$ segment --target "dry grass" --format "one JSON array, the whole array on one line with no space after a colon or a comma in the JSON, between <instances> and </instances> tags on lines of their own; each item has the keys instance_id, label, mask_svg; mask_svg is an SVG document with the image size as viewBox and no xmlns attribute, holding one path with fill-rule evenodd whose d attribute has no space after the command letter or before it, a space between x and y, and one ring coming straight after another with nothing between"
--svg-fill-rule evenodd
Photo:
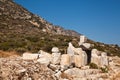
<instances>
[{"instance_id":1,"label":"dry grass","mask_svg":"<svg viewBox=\"0 0 120 80\"><path fill-rule=\"evenodd\" d=\"M18 53L14 51L7 52L9 51L4 51L0 50L0 58L3 57L3 58L15 55L18 55Z\"/></svg>"}]
</instances>

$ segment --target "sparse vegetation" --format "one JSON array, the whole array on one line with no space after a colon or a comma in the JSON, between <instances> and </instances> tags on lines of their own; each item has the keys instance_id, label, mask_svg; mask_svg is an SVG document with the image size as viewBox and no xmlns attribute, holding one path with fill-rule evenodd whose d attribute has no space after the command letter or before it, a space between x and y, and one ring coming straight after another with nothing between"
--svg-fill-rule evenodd
<instances>
[{"instance_id":1,"label":"sparse vegetation","mask_svg":"<svg viewBox=\"0 0 120 80\"><path fill-rule=\"evenodd\" d=\"M100 68L103 73L108 73L108 69L109 70L107 66L103 67Z\"/></svg>"},{"instance_id":2,"label":"sparse vegetation","mask_svg":"<svg viewBox=\"0 0 120 80\"><path fill-rule=\"evenodd\" d=\"M97 64L93 63L90 63L89 65L91 69L98 69L98 68Z\"/></svg>"}]
</instances>

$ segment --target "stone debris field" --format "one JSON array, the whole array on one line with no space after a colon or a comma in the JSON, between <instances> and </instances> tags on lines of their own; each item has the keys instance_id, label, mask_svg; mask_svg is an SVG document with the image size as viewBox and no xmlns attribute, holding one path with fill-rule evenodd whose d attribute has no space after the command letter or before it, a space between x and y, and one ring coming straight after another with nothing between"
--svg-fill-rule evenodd
<instances>
[{"instance_id":1,"label":"stone debris field","mask_svg":"<svg viewBox=\"0 0 120 80\"><path fill-rule=\"evenodd\" d=\"M80 36L79 48L75 48L72 44L73 43L69 43L69 45L67 49L67 54L62 54L59 49L60 48L54 47L53 47L51 51L53 53L48 53L42 50L38 51L38 53L32 53L26 52L21 56L13 56L6 58L0 58L0 80L120 80L120 58L116 56L111 57L106 55L108 54L105 52L99 51L96 49L90 49L91 45L90 43L86 43L86 37L84 36Z\"/></svg>"}]
</instances>

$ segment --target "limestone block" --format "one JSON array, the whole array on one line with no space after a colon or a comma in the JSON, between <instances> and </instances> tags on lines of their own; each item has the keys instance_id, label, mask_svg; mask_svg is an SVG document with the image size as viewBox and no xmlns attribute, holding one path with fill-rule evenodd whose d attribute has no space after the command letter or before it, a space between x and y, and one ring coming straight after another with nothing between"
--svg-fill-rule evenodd
<instances>
[{"instance_id":1,"label":"limestone block","mask_svg":"<svg viewBox=\"0 0 120 80\"><path fill-rule=\"evenodd\" d=\"M74 55L74 60L76 68L77 67L81 67L82 65L82 56L78 55Z\"/></svg>"},{"instance_id":2,"label":"limestone block","mask_svg":"<svg viewBox=\"0 0 120 80\"><path fill-rule=\"evenodd\" d=\"M51 53L59 53L59 49L57 47L53 47L51 51L53 52Z\"/></svg>"},{"instance_id":3,"label":"limestone block","mask_svg":"<svg viewBox=\"0 0 120 80\"><path fill-rule=\"evenodd\" d=\"M52 62L51 63L55 64L59 64L60 62L61 57L61 53L52 53Z\"/></svg>"},{"instance_id":4,"label":"limestone block","mask_svg":"<svg viewBox=\"0 0 120 80\"><path fill-rule=\"evenodd\" d=\"M50 60L51 62L52 60L52 55L51 54L46 52L42 50L41 50L37 53L39 53L39 58L46 58Z\"/></svg>"},{"instance_id":5,"label":"limestone block","mask_svg":"<svg viewBox=\"0 0 120 80\"><path fill-rule=\"evenodd\" d=\"M49 59L45 57L42 57L40 58L36 61L42 64L49 65L50 61Z\"/></svg>"},{"instance_id":6,"label":"limestone block","mask_svg":"<svg viewBox=\"0 0 120 80\"><path fill-rule=\"evenodd\" d=\"M26 52L22 54L24 55L21 57L25 60L31 60L38 59L39 55L40 54L34 54Z\"/></svg>"},{"instance_id":7,"label":"limestone block","mask_svg":"<svg viewBox=\"0 0 120 80\"><path fill-rule=\"evenodd\" d=\"M47 66L53 71L59 70L60 69L60 65L49 64L51 65Z\"/></svg>"},{"instance_id":8,"label":"limestone block","mask_svg":"<svg viewBox=\"0 0 120 80\"><path fill-rule=\"evenodd\" d=\"M76 48L75 47L74 52L76 55L81 55L83 52L82 48Z\"/></svg>"},{"instance_id":9,"label":"limestone block","mask_svg":"<svg viewBox=\"0 0 120 80\"><path fill-rule=\"evenodd\" d=\"M91 54L98 54L98 50L96 49L92 49Z\"/></svg>"},{"instance_id":10,"label":"limestone block","mask_svg":"<svg viewBox=\"0 0 120 80\"><path fill-rule=\"evenodd\" d=\"M70 55L66 54L64 54L61 56L61 60L60 65L64 67L65 66L70 66Z\"/></svg>"},{"instance_id":11,"label":"limestone block","mask_svg":"<svg viewBox=\"0 0 120 80\"><path fill-rule=\"evenodd\" d=\"M106 66L104 65L108 66L108 60L107 53L103 52L101 54L101 66Z\"/></svg>"},{"instance_id":12,"label":"limestone block","mask_svg":"<svg viewBox=\"0 0 120 80\"><path fill-rule=\"evenodd\" d=\"M86 40L86 38L83 34L82 36L81 34L80 39L79 45L82 45Z\"/></svg>"},{"instance_id":13,"label":"limestone block","mask_svg":"<svg viewBox=\"0 0 120 80\"><path fill-rule=\"evenodd\" d=\"M89 43L85 43L81 44L86 48L89 49L91 46L91 44Z\"/></svg>"},{"instance_id":14,"label":"limestone block","mask_svg":"<svg viewBox=\"0 0 120 80\"><path fill-rule=\"evenodd\" d=\"M88 58L86 53L87 52L83 51L82 56L82 66L85 66L87 63L87 58Z\"/></svg>"},{"instance_id":15,"label":"limestone block","mask_svg":"<svg viewBox=\"0 0 120 80\"><path fill-rule=\"evenodd\" d=\"M74 47L71 42L70 44L69 42L69 45L67 49L67 54L71 55L72 57L74 54Z\"/></svg>"},{"instance_id":16,"label":"limestone block","mask_svg":"<svg viewBox=\"0 0 120 80\"><path fill-rule=\"evenodd\" d=\"M69 69L63 72L65 73L65 74L78 77L85 77L85 71L83 70L78 69L80 68L71 68L73 69Z\"/></svg>"}]
</instances>

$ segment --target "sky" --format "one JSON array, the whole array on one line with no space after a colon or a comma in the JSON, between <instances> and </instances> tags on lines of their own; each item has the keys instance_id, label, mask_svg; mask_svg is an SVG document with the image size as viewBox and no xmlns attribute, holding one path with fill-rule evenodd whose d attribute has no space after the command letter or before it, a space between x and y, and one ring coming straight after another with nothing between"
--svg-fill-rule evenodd
<instances>
[{"instance_id":1,"label":"sky","mask_svg":"<svg viewBox=\"0 0 120 80\"><path fill-rule=\"evenodd\" d=\"M80 33L85 35L86 36L90 39L94 40L95 41L102 42L108 44L116 44L120 45L120 0L33 0L13 0L16 2L21 5L25 8L29 10L31 12L40 16L49 22L55 24L53 25L58 25L64 27L65 29L69 29L74 30Z\"/></svg>"}]
</instances>

